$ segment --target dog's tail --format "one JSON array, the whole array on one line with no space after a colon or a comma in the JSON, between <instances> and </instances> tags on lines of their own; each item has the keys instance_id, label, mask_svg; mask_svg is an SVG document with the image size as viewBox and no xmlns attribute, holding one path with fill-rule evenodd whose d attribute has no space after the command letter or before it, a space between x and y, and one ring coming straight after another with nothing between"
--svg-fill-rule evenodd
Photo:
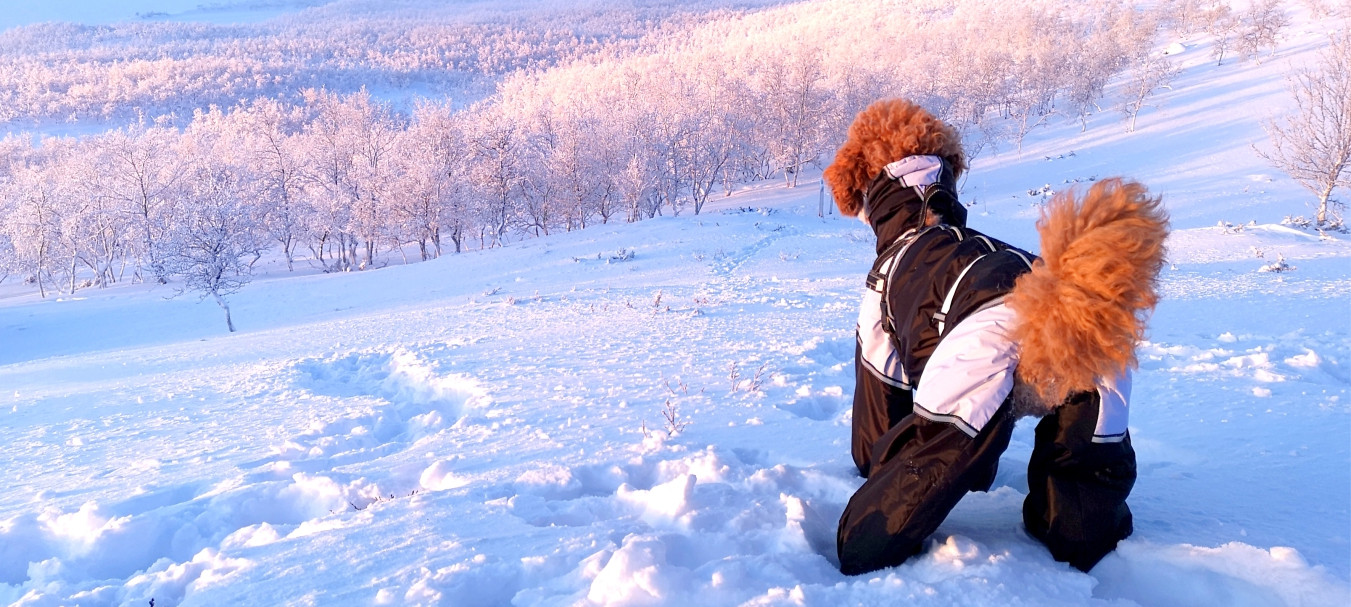
<instances>
[{"instance_id":1,"label":"dog's tail","mask_svg":"<svg viewBox=\"0 0 1351 607\"><path fill-rule=\"evenodd\" d=\"M1157 277L1164 263L1168 218L1159 197L1150 197L1144 185L1114 177L1094 184L1081 199L1072 191L1059 194L1046 206L1037 225L1041 241L1041 257L1029 272L1018 279L1006 302L1020 317L1012 335L1021 348L1019 374L1049 405L1063 402L1069 392L1092 389L1097 378L1113 378L1137 364L1135 348L1144 337L1147 316L1157 303Z\"/></svg>"}]
</instances>

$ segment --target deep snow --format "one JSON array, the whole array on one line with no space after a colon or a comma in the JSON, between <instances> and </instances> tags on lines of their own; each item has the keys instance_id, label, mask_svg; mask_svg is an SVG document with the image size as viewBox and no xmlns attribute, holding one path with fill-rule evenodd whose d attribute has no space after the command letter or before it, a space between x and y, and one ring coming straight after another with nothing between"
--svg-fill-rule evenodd
<instances>
[{"instance_id":1,"label":"deep snow","mask_svg":"<svg viewBox=\"0 0 1351 607\"><path fill-rule=\"evenodd\" d=\"M1122 173L1162 194L1175 219L1161 301L1140 354L1131 423L1141 474L1131 499L1137 532L1088 575L1056 562L1019 526L1032 421L1021 422L991 493L968 495L933 537L928 552L899 567L851 579L831 563L835 520L858 484L848 453L854 319L872 248L872 234L856 220L817 216L818 181L789 190L770 183L735 193L700 215L596 227L415 264L350 275L266 275L231 299L239 334L226 334L218 308L166 288L122 287L46 302L29 295L0 299L0 498L0 602L30 605L400 604L499 605L969 604L1340 605L1351 603L1351 235L1320 236L1278 225L1283 215L1306 213L1307 194L1252 153L1263 115L1289 106L1280 76L1290 61L1307 61L1317 33L1304 25L1273 60L1213 67L1206 46L1187 41L1182 77L1129 135L1113 113L1095 116L1084 135L1071 123L1034 132L1023 150L979 157L965 186L973 226L1035 250L1036 188ZM1295 270L1260 273L1279 253ZM680 431L668 436L665 415L673 409Z\"/></svg>"}]
</instances>

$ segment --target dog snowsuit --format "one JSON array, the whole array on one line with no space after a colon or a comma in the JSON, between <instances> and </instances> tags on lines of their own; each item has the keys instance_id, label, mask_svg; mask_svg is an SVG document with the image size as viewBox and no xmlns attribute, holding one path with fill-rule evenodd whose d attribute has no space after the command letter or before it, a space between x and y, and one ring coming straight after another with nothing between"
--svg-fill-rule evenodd
<instances>
[{"instance_id":1,"label":"dog snowsuit","mask_svg":"<svg viewBox=\"0 0 1351 607\"><path fill-rule=\"evenodd\" d=\"M865 483L850 500L840 521L837 542L842 573L858 574L900 564L922 550L923 544L967 492L989 490L1017 418L1030 412L1018 410L1013 395L1019 355L1008 330L1018 319L1002 301L1036 258L1026 252L964 227L967 212L956 199L953 169L938 156L909 156L887 166L863 195L863 213L877 235L878 259L869 275L859 318L851 453ZM1132 531L1132 516L1125 502L1136 478L1135 457L1126 428L1130 384L1128 375L1098 382L1097 390L1076 392L1053 410L1031 412L1044 416L1036 429L1023 514L1027 532L1046 544L1055 558L1087 571ZM929 212L943 220L937 225L924 225Z\"/></svg>"}]
</instances>

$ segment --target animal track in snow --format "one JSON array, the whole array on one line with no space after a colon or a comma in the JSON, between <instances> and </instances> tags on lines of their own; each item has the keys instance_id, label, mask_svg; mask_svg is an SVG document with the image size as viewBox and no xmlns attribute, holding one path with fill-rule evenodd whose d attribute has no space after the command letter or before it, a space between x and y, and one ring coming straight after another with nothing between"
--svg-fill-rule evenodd
<instances>
[{"instance_id":1,"label":"animal track in snow","mask_svg":"<svg viewBox=\"0 0 1351 607\"><path fill-rule=\"evenodd\" d=\"M787 403L775 405L780 409L798 416L818 421L826 421L834 418L843 409L850 405L844 395L843 388L839 386L831 386L819 391L814 391L808 386L803 386L797 390L797 398Z\"/></svg>"},{"instance_id":2,"label":"animal track in snow","mask_svg":"<svg viewBox=\"0 0 1351 607\"><path fill-rule=\"evenodd\" d=\"M332 397L371 399L373 407L369 413L325 424L316 422L309 431L290 441L279 450L284 458L320 457L379 447L393 443L410 443L454 425L464 417L468 410L482 401L484 395L473 380L463 376L440 374L424 359L413 352L399 350L392 352L365 352L325 359L312 359L299 362L294 367L297 386L313 394Z\"/></svg>"},{"instance_id":3,"label":"animal track in snow","mask_svg":"<svg viewBox=\"0 0 1351 607\"><path fill-rule=\"evenodd\" d=\"M621 532L597 541L577 566L590 572L586 587L536 591L558 600L585 597L602 604L652 601L659 595L670 603L699 604L702 597L672 591L690 578L733 579L747 563L737 555L749 552L783 554L788 579L816 579L834 571L834 524L853 486L822 471L777 465L768 468L750 461L761 459L754 453L727 452L712 446L701 451L663 450L637 457L622 465L565 468L549 465L522 475L511 488L517 493L506 501L512 513L535 527L587 527L619 519Z\"/></svg>"},{"instance_id":4,"label":"animal track in snow","mask_svg":"<svg viewBox=\"0 0 1351 607\"><path fill-rule=\"evenodd\" d=\"M381 486L337 467L371 461L404 451L419 440L455 426L485 398L472 378L441 374L418 354L402 350L392 352L369 352L301 361L291 366L292 382L311 395L339 399L361 399L371 406L355 415L329 422L314 421L309 429L285 441L270 457L241 465L235 478L164 487L146 487L130 498L104 505L90 500L74 511L49 508L9 519L0 538L28 548L29 554L10 554L0 541L0 583L13 584L60 569L77 569L100 579L130 578L123 589L129 601L139 596L177 598L200 576L225 575L250 563L221 555L222 550L267 544L314 532L316 528L350 524L342 519L318 521L334 512L362 508L392 495L407 496L410 488L435 491L464 486L468 481L457 476L445 460L422 464L402 475L402 487Z\"/></svg>"}]
</instances>

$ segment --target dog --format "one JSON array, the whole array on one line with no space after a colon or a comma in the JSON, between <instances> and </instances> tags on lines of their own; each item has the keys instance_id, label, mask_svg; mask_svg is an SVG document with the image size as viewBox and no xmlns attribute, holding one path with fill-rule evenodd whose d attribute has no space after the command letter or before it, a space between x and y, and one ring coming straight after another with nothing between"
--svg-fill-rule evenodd
<instances>
[{"instance_id":1,"label":"dog","mask_svg":"<svg viewBox=\"0 0 1351 607\"><path fill-rule=\"evenodd\" d=\"M969 168L957 130L907 99L874 102L857 116L824 177L842 214L859 218L875 230L878 254L869 275L859 316L851 451L860 474L867 479L845 508L836 538L842 572L856 574L896 565L913 556L966 492L988 490L1017 418L1028 415L1041 416L1029 468L1029 491L1022 513L1027 531L1048 546L1053 557L1087 571L1133 530L1126 501L1135 479L1135 459L1126 425L1135 348L1144 335L1149 313L1158 302L1157 277L1164 262L1168 219L1161 200L1139 183L1119 178L1101 180L1082 192L1062 192L1047 204L1037 225L1041 243L1040 257L969 228L955 181Z\"/></svg>"}]
</instances>

